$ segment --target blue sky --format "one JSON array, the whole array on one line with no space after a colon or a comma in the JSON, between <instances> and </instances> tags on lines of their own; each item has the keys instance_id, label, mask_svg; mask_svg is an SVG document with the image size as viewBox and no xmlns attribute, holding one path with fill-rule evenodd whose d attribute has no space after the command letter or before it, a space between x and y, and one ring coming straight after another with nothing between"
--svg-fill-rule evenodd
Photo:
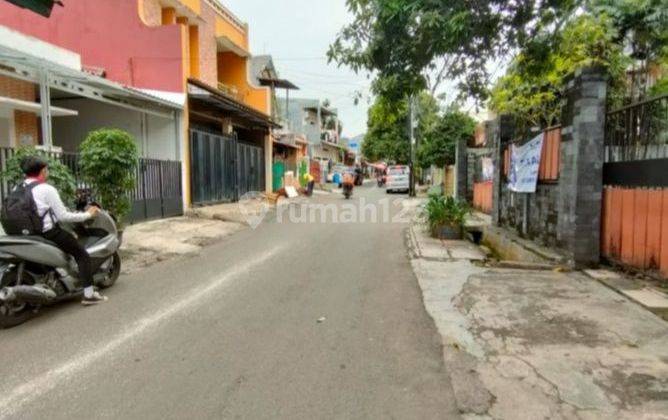
<instances>
[{"instance_id":1,"label":"blue sky","mask_svg":"<svg viewBox=\"0 0 668 420\"><path fill-rule=\"evenodd\" d=\"M224 4L242 20L249 24L251 50L253 54L271 54L274 58L275 64L281 76L289 79L299 86L302 90L292 92L290 96L329 99L334 107L337 107L344 126L343 135L352 136L365 132L368 105L365 99L358 106L354 105L354 93L360 89L368 98L370 82L365 75L358 75L346 68L339 68L334 64L328 66L326 58L327 48L343 25L351 21L344 0L221 0Z\"/></svg>"}]
</instances>

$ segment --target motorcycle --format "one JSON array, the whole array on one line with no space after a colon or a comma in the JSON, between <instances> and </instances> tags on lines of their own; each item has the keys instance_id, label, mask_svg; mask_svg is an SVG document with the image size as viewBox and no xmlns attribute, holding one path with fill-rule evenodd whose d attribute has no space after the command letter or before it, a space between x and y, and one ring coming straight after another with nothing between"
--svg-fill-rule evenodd
<instances>
[{"instance_id":1,"label":"motorcycle","mask_svg":"<svg viewBox=\"0 0 668 420\"><path fill-rule=\"evenodd\" d=\"M355 186L362 186L364 181L364 176L362 172L360 171L356 171L355 174L354 182Z\"/></svg>"},{"instance_id":2,"label":"motorcycle","mask_svg":"<svg viewBox=\"0 0 668 420\"><path fill-rule=\"evenodd\" d=\"M377 179L377 185L380 189L381 188L385 185L385 177L383 176L379 176Z\"/></svg>"},{"instance_id":3,"label":"motorcycle","mask_svg":"<svg viewBox=\"0 0 668 420\"><path fill-rule=\"evenodd\" d=\"M73 258L62 251L54 244L40 236L0 236L0 328L8 328L16 326L26 321L36 314L42 307L51 305L67 300L79 298L83 295L83 288L78 277L78 268ZM97 216L84 223L73 225L60 224L63 228L73 231L91 256L94 275L94 284L100 288L108 288L114 285L120 275L121 263L119 252L121 241L115 221L111 215L101 209Z\"/></svg>"},{"instance_id":4,"label":"motorcycle","mask_svg":"<svg viewBox=\"0 0 668 420\"><path fill-rule=\"evenodd\" d=\"M344 183L342 188L345 199L350 199L353 193L353 184L351 183Z\"/></svg>"}]
</instances>

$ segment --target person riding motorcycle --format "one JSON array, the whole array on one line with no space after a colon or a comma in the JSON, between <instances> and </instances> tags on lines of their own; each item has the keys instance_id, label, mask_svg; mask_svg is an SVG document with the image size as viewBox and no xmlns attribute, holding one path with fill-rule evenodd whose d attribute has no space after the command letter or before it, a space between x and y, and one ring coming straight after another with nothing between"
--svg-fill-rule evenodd
<instances>
[{"instance_id":1,"label":"person riding motorcycle","mask_svg":"<svg viewBox=\"0 0 668 420\"><path fill-rule=\"evenodd\" d=\"M345 172L343 176L343 178L342 185L345 186L348 184L348 185L353 186L354 184L354 179L353 175L349 172Z\"/></svg>"},{"instance_id":2,"label":"person riding motorcycle","mask_svg":"<svg viewBox=\"0 0 668 420\"><path fill-rule=\"evenodd\" d=\"M31 192L38 214L42 219L43 230L41 236L58 246L62 251L74 257L79 269L79 277L83 283L84 291L82 302L84 306L93 305L106 301L107 297L102 295L93 288L93 275L90 256L86 250L77 240L75 236L60 227L59 222L72 223L82 223L96 216L99 211L99 207L91 206L84 212L70 212L63 203L59 193L56 188L47 183L49 174L48 163L44 160L35 156L25 158L21 163L21 168L25 176L25 184L31 187Z\"/></svg>"},{"instance_id":3,"label":"person riding motorcycle","mask_svg":"<svg viewBox=\"0 0 668 420\"><path fill-rule=\"evenodd\" d=\"M352 193L354 186L354 179L353 175L349 172L345 172L343 175L342 186L343 192L345 197L348 198L352 195Z\"/></svg>"}]
</instances>

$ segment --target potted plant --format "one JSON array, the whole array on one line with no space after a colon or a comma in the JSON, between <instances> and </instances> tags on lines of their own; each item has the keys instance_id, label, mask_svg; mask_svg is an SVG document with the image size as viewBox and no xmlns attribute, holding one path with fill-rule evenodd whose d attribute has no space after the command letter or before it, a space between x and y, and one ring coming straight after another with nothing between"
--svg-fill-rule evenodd
<instances>
[{"instance_id":1,"label":"potted plant","mask_svg":"<svg viewBox=\"0 0 668 420\"><path fill-rule=\"evenodd\" d=\"M138 149L134 138L127 132L116 129L100 129L90 133L80 146L80 158L79 162L81 173L84 179L92 188L96 199L111 215L115 217L119 225L119 232L122 231L123 218L131 211L130 193L134 190L136 183L136 171L138 163Z\"/></svg>"},{"instance_id":2,"label":"potted plant","mask_svg":"<svg viewBox=\"0 0 668 420\"><path fill-rule=\"evenodd\" d=\"M463 229L467 216L471 211L466 203L451 197L438 194L431 194L424 209L424 213L429 228L433 237L441 239L462 239L463 235Z\"/></svg>"}]
</instances>

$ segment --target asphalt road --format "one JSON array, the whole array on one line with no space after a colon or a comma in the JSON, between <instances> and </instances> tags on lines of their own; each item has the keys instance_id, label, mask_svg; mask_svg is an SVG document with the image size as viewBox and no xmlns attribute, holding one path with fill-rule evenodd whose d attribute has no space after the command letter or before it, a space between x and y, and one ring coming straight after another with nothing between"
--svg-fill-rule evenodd
<instances>
[{"instance_id":1,"label":"asphalt road","mask_svg":"<svg viewBox=\"0 0 668 420\"><path fill-rule=\"evenodd\" d=\"M443 365L438 335L422 304L419 289L409 263L404 242L405 223L280 223L274 219L260 225L256 230L246 230L207 248L196 258L163 262L135 275L123 277L108 293L111 301L95 308L83 308L77 303L59 305L16 329L0 331L0 418L59 419L111 418L116 419L266 419L364 419L368 418L429 419L458 417L452 389ZM357 188L352 204L362 196L369 202L386 197L383 192L373 187ZM316 196L311 202L340 206L345 202L340 195Z\"/></svg>"}]
</instances>

